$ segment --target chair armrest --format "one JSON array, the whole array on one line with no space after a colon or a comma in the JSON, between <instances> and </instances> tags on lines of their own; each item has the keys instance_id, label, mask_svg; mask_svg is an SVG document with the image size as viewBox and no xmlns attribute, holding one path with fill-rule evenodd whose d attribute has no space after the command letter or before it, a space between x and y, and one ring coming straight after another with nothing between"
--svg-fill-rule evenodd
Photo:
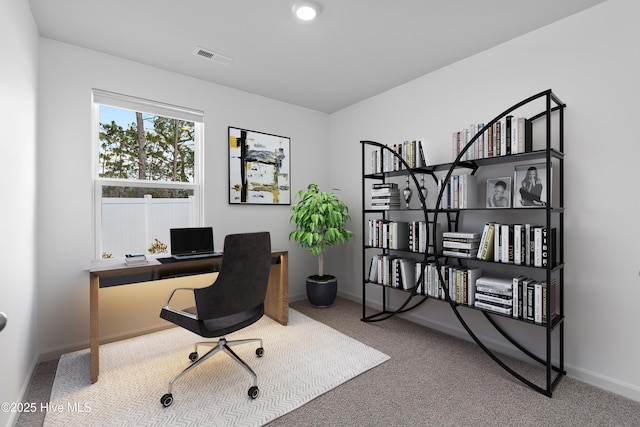
<instances>
[{"instance_id":1,"label":"chair armrest","mask_svg":"<svg viewBox=\"0 0 640 427\"><path fill-rule=\"evenodd\" d=\"M190 291L193 293L195 290L195 288L177 288L173 290L172 290L164 305L163 304L163 309L166 309L197 320L197 316L195 314L186 312L172 307L169 304L174 295L177 291Z\"/></svg>"}]
</instances>

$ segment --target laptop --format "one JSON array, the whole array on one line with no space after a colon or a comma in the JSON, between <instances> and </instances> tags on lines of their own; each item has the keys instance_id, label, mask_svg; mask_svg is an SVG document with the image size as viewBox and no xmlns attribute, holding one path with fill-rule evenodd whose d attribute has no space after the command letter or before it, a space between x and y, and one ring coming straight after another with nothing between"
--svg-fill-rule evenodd
<instances>
[{"instance_id":1,"label":"laptop","mask_svg":"<svg viewBox=\"0 0 640 427\"><path fill-rule=\"evenodd\" d=\"M221 256L222 252L216 252L214 248L213 227L190 227L188 228L174 228L170 229L170 233L171 253L173 258L183 260L212 257Z\"/></svg>"}]
</instances>

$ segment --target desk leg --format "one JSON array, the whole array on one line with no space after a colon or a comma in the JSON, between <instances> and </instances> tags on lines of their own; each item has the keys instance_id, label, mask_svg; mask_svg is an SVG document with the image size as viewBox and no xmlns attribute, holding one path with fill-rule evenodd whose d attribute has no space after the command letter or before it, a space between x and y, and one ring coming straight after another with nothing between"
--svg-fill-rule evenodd
<instances>
[{"instance_id":1,"label":"desk leg","mask_svg":"<svg viewBox=\"0 0 640 427\"><path fill-rule=\"evenodd\" d=\"M99 282L99 276L90 273L90 372L91 382L93 383L97 382L99 373L99 306L98 302Z\"/></svg>"},{"instance_id":2,"label":"desk leg","mask_svg":"<svg viewBox=\"0 0 640 427\"><path fill-rule=\"evenodd\" d=\"M280 256L280 282L281 292L280 296L281 306L282 324L287 325L289 316L288 315L289 304L288 297L288 252Z\"/></svg>"}]
</instances>

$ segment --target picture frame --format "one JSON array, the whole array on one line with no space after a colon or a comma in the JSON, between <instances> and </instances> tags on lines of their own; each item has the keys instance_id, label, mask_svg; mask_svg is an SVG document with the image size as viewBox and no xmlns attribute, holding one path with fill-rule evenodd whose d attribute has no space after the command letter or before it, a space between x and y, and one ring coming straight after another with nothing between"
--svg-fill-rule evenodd
<instances>
[{"instance_id":1,"label":"picture frame","mask_svg":"<svg viewBox=\"0 0 640 427\"><path fill-rule=\"evenodd\" d=\"M546 163L537 163L531 164L516 165L514 175L514 185L518 187L514 191L514 207L519 208L529 208L542 207L546 206L548 202L547 197L547 167Z\"/></svg>"},{"instance_id":2,"label":"picture frame","mask_svg":"<svg viewBox=\"0 0 640 427\"><path fill-rule=\"evenodd\" d=\"M494 209L505 208L511 208L511 194L512 188L511 181L511 177L500 177L498 178L487 179L486 208Z\"/></svg>"},{"instance_id":3,"label":"picture frame","mask_svg":"<svg viewBox=\"0 0 640 427\"><path fill-rule=\"evenodd\" d=\"M229 204L287 205L291 205L290 182L290 138L276 135L229 126L228 131L229 163Z\"/></svg>"}]
</instances>

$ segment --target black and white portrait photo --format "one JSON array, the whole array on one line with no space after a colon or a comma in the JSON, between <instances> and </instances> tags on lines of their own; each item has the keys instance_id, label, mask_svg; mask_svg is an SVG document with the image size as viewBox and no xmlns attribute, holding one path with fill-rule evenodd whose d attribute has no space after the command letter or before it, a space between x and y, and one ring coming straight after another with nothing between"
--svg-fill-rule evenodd
<instances>
[{"instance_id":1,"label":"black and white portrait photo","mask_svg":"<svg viewBox=\"0 0 640 427\"><path fill-rule=\"evenodd\" d=\"M487 193L486 208L507 208L511 207L511 177L500 177L502 178L487 179Z\"/></svg>"},{"instance_id":2,"label":"black and white portrait photo","mask_svg":"<svg viewBox=\"0 0 640 427\"><path fill-rule=\"evenodd\" d=\"M519 165L515 167L515 179L514 200L514 207L539 207L546 206L547 200L546 163L537 164Z\"/></svg>"}]
</instances>

